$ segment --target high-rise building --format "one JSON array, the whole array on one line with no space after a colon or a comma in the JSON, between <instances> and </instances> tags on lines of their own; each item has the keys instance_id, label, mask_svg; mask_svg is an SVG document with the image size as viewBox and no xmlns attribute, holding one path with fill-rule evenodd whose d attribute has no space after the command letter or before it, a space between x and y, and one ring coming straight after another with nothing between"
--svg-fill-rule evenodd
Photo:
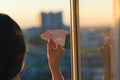
<instances>
[{"instance_id":1,"label":"high-rise building","mask_svg":"<svg viewBox=\"0 0 120 80\"><path fill-rule=\"evenodd\" d=\"M41 15L41 24L43 31L45 31L49 29L61 29L63 25L62 16L62 12L52 13L53 12L47 13L42 12Z\"/></svg>"}]
</instances>

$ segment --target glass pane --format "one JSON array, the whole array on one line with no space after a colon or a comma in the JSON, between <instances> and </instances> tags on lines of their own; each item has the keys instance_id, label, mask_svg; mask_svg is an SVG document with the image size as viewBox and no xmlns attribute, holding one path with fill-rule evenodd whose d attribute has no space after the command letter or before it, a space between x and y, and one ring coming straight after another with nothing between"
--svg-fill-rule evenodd
<instances>
[{"instance_id":1,"label":"glass pane","mask_svg":"<svg viewBox=\"0 0 120 80\"><path fill-rule=\"evenodd\" d=\"M82 76L82 80L102 80L103 77L104 79L105 80L111 80L112 78L112 77L110 73L114 74L113 73L113 41L114 35L113 18L113 1L111 0L79 0L80 18L79 16L80 22L80 28L81 46L81 59L82 65L81 63Z\"/></svg>"},{"instance_id":2,"label":"glass pane","mask_svg":"<svg viewBox=\"0 0 120 80\"><path fill-rule=\"evenodd\" d=\"M43 33L48 30L52 30L61 29L67 31L71 30L70 29L70 1L68 0L9 0L0 0L0 12L3 13L10 15L20 26L22 29L23 30L26 43L27 47L27 53L25 59L25 66L21 73L20 72L21 80L51 80L52 77L49 69L47 57L47 41L44 40L39 36ZM66 80L70 80L71 78L71 69L70 50L70 36L69 33L66 37L64 48L66 48L66 52L61 61L61 66L63 75L65 79Z\"/></svg>"}]
</instances>

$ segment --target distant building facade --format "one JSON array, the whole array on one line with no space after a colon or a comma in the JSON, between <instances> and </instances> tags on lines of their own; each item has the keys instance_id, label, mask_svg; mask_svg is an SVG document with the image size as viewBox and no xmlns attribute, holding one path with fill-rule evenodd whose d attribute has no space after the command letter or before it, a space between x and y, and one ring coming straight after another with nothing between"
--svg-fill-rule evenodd
<instances>
[{"instance_id":1,"label":"distant building facade","mask_svg":"<svg viewBox=\"0 0 120 80\"><path fill-rule=\"evenodd\" d=\"M101 46L102 43L103 45L103 36L100 34L93 31L94 32L90 32L89 29L82 29L81 32L81 47L85 48L90 47L97 47Z\"/></svg>"},{"instance_id":2,"label":"distant building facade","mask_svg":"<svg viewBox=\"0 0 120 80\"><path fill-rule=\"evenodd\" d=\"M52 13L53 12L47 13L42 12L41 15L41 22L42 30L45 31L49 29L62 29L63 24L62 17L62 12Z\"/></svg>"}]
</instances>

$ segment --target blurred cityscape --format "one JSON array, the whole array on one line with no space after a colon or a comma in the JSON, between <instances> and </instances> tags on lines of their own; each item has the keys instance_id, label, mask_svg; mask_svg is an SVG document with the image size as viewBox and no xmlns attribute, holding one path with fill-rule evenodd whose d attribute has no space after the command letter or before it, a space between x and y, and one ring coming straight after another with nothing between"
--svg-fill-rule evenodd
<instances>
[{"instance_id":1,"label":"blurred cityscape","mask_svg":"<svg viewBox=\"0 0 120 80\"><path fill-rule=\"evenodd\" d=\"M54 12L46 13L42 12L40 16L41 20L41 26L37 27L34 26L31 28L23 30L26 43L27 47L27 54L25 59L26 63L24 70L20 73L22 80L51 80L51 75L48 64L47 55L47 42L40 38L40 34L41 34L47 30L54 29L62 29L68 31L70 31L70 25L65 25L63 22L62 16L62 12L52 13ZM112 27L110 26L96 26L92 27L86 26L88 27L80 26L81 51L82 67L82 80L101 80L102 76L104 72L104 60L99 50L100 47L104 44L106 39L111 38L113 38L114 31ZM65 78L65 80L71 80L71 65L70 42L70 35L67 35L66 38L66 42L64 47L66 48L66 52L61 61L61 64L62 72Z\"/></svg>"}]
</instances>

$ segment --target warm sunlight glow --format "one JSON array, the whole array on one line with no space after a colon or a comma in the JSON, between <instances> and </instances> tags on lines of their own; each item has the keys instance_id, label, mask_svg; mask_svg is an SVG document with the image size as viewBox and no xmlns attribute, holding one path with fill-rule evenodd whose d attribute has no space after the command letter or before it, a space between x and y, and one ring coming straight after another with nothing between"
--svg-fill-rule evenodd
<instances>
[{"instance_id":1,"label":"warm sunlight glow","mask_svg":"<svg viewBox=\"0 0 120 80\"><path fill-rule=\"evenodd\" d=\"M115 24L120 18L120 0L114 0L114 12L115 20Z\"/></svg>"},{"instance_id":2,"label":"warm sunlight glow","mask_svg":"<svg viewBox=\"0 0 120 80\"><path fill-rule=\"evenodd\" d=\"M110 27L113 23L113 1L111 0L80 0L80 22L81 26L89 26L87 25L91 26L95 26L106 25L110 25Z\"/></svg>"},{"instance_id":3,"label":"warm sunlight glow","mask_svg":"<svg viewBox=\"0 0 120 80\"><path fill-rule=\"evenodd\" d=\"M27 28L35 26L38 26L38 18L40 18L41 17L37 15L41 13L42 12L56 12L61 11L63 14L63 23L67 25L70 25L70 0L38 0L34 1L36 0L0 0L0 13L5 13L11 16L14 20L18 22L19 25L23 28ZM80 2L80 19L81 23L79 23L83 26L88 26L88 28L91 24L91 26L102 25L111 25L113 18L113 13L112 8L113 4L112 0L79 0ZM118 9L117 11L119 11Z\"/></svg>"},{"instance_id":4,"label":"warm sunlight glow","mask_svg":"<svg viewBox=\"0 0 120 80\"><path fill-rule=\"evenodd\" d=\"M41 16L40 12L37 16L37 23L40 28L41 25Z\"/></svg>"}]
</instances>

